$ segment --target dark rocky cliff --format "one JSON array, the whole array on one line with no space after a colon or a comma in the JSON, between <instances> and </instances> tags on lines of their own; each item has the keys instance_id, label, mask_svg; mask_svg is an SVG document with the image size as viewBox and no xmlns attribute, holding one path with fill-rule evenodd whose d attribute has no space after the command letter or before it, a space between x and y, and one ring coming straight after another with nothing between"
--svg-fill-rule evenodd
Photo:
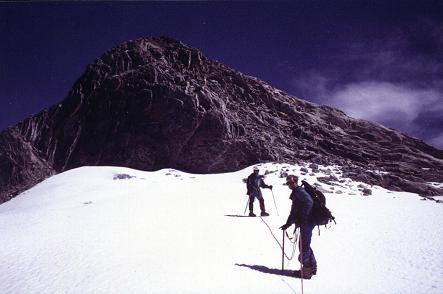
<instances>
[{"instance_id":1,"label":"dark rocky cliff","mask_svg":"<svg viewBox=\"0 0 443 294\"><path fill-rule=\"evenodd\" d=\"M346 176L372 184L380 185L389 189L415 192L425 195L443 194L426 182L443 182L443 151L432 147L419 140L370 122L351 118L339 110L314 104L288 95L253 77L247 76L207 58L199 51L169 38L150 38L127 42L106 52L89 67L62 102L0 133L0 203L50 175L83 165L116 165L145 170L154 170L168 167L198 173L207 173L233 171L258 162L271 161L294 163L304 161L322 164L337 164L343 166Z\"/></svg>"}]
</instances>

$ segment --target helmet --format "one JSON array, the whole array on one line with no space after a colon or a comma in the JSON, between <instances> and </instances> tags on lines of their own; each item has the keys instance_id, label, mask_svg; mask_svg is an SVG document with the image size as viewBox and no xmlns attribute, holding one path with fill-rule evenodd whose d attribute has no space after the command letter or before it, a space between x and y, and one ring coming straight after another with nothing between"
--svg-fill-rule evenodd
<instances>
[{"instance_id":1,"label":"helmet","mask_svg":"<svg viewBox=\"0 0 443 294\"><path fill-rule=\"evenodd\" d=\"M254 166L253 169L254 173L256 171L259 171L259 168L256 166Z\"/></svg>"}]
</instances>

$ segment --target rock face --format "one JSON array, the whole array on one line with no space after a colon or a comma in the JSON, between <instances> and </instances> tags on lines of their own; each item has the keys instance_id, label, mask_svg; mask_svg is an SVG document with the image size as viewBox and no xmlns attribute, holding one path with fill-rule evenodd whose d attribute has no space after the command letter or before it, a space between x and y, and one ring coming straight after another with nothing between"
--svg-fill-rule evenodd
<instances>
[{"instance_id":1,"label":"rock face","mask_svg":"<svg viewBox=\"0 0 443 294\"><path fill-rule=\"evenodd\" d=\"M106 52L90 66L62 102L0 133L0 202L6 201L18 193L50 175L84 165L116 165L145 170L155 170L168 167L196 173L208 173L233 171L258 162L270 161L294 163L304 161L320 164L337 164L343 166L346 176L372 184L377 184L389 189L416 192L426 196L443 193L426 182L443 182L443 151L432 147L419 140L370 122L351 118L339 110L314 104L288 95L253 77L247 76L203 56L201 52L172 39L163 37L130 41Z\"/></svg>"},{"instance_id":2,"label":"rock face","mask_svg":"<svg viewBox=\"0 0 443 294\"><path fill-rule=\"evenodd\" d=\"M49 176L55 174L52 168L39 153L39 150L33 147L32 144L25 140L23 136L17 128L10 128L1 133L0 140L0 203L10 200L14 196L32 185Z\"/></svg>"}]
</instances>

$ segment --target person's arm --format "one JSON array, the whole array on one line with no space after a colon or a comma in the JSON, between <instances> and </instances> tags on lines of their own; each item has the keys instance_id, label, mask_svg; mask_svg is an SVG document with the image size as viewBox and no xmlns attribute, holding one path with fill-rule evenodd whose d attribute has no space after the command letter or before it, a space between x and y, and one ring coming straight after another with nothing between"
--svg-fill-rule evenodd
<instances>
[{"instance_id":1,"label":"person's arm","mask_svg":"<svg viewBox=\"0 0 443 294\"><path fill-rule=\"evenodd\" d=\"M297 208L295 204L295 201L292 201L291 210L289 216L288 216L286 224L290 226L291 225L296 223L296 220Z\"/></svg>"},{"instance_id":2,"label":"person's arm","mask_svg":"<svg viewBox=\"0 0 443 294\"><path fill-rule=\"evenodd\" d=\"M291 210L286 222L284 225L280 227L281 229L285 230L293 224L296 224L297 217L297 208L294 200L292 200ZM291 199L295 199L292 197L291 197ZM295 193L295 191L291 192L294 193ZM292 196L294 195L290 195Z\"/></svg>"},{"instance_id":3,"label":"person's arm","mask_svg":"<svg viewBox=\"0 0 443 294\"><path fill-rule=\"evenodd\" d=\"M252 191L251 176L252 175L248 176L247 181L247 193L245 194L250 195L251 195Z\"/></svg>"},{"instance_id":4,"label":"person's arm","mask_svg":"<svg viewBox=\"0 0 443 294\"><path fill-rule=\"evenodd\" d=\"M267 185L264 181L262 176L260 179L260 187L263 188L268 188L272 190L273 185L272 187L272 185Z\"/></svg>"}]
</instances>

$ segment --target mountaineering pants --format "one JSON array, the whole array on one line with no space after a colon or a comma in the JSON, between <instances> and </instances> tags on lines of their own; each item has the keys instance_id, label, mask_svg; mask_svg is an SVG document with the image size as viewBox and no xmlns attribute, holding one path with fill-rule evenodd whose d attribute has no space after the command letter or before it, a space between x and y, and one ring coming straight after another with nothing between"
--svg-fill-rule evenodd
<instances>
[{"instance_id":1,"label":"mountaineering pants","mask_svg":"<svg viewBox=\"0 0 443 294\"><path fill-rule=\"evenodd\" d=\"M304 266L309 267L313 267L317 265L315 257L310 245L311 243L312 232L316 225L312 224L302 224L300 226L301 250L302 248L301 253L298 258L299 262L301 262Z\"/></svg>"},{"instance_id":2,"label":"mountaineering pants","mask_svg":"<svg viewBox=\"0 0 443 294\"><path fill-rule=\"evenodd\" d=\"M261 213L266 211L265 208L264 200L261 193L260 194L260 190L258 193L256 192L251 193L251 195L249 195L249 211L252 212L253 212L253 203L256 197L258 199L260 206Z\"/></svg>"}]
</instances>

